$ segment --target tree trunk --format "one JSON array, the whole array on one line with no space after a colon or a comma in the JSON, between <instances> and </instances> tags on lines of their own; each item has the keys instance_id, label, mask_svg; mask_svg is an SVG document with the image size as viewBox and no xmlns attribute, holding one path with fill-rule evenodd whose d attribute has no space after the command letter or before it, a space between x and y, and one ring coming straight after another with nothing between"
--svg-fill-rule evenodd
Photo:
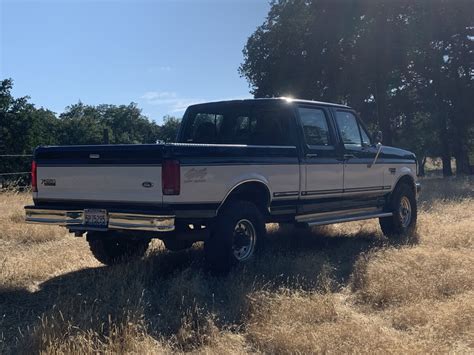
<instances>
[{"instance_id":1,"label":"tree trunk","mask_svg":"<svg viewBox=\"0 0 474 355\"><path fill-rule=\"evenodd\" d=\"M456 162L456 175L471 175L471 171L469 157L470 126L469 122L466 118L470 117L471 110L469 106L470 98L468 95L464 96L458 95L457 102L455 105L456 109L453 117L456 119L453 126L455 137L453 140L453 151Z\"/></svg>"},{"instance_id":2,"label":"tree trunk","mask_svg":"<svg viewBox=\"0 0 474 355\"><path fill-rule=\"evenodd\" d=\"M448 117L447 113L444 112L442 116L440 116L440 135L441 141L442 169L444 177L452 176L453 174L451 166L451 151L449 141L449 135L447 125Z\"/></svg>"},{"instance_id":3,"label":"tree trunk","mask_svg":"<svg viewBox=\"0 0 474 355\"><path fill-rule=\"evenodd\" d=\"M471 172L469 157L468 153L463 149L462 148L457 151L455 155L456 163L456 175L469 175L473 172Z\"/></svg>"},{"instance_id":4,"label":"tree trunk","mask_svg":"<svg viewBox=\"0 0 474 355\"><path fill-rule=\"evenodd\" d=\"M378 7L379 13L375 18L375 27L376 31L375 36L375 45L377 56L375 63L375 100L377 109L378 123L383 135L383 143L386 145L392 145L392 133L390 121L390 118L387 112L388 96L388 74L393 68L393 64L391 60L391 48L389 43L390 33L387 23L388 16L386 6L381 2L379 9Z\"/></svg>"},{"instance_id":5,"label":"tree trunk","mask_svg":"<svg viewBox=\"0 0 474 355\"><path fill-rule=\"evenodd\" d=\"M451 157L449 156L443 156L442 159L442 166L443 176L446 177L452 176L453 174L451 166Z\"/></svg>"},{"instance_id":6,"label":"tree trunk","mask_svg":"<svg viewBox=\"0 0 474 355\"><path fill-rule=\"evenodd\" d=\"M377 82L375 90L375 99L377 108L378 124L382 132L383 136L383 143L386 145L392 145L392 133L391 129L390 120L386 112L386 104L387 106L385 87L381 79L377 73Z\"/></svg>"},{"instance_id":7,"label":"tree trunk","mask_svg":"<svg viewBox=\"0 0 474 355\"><path fill-rule=\"evenodd\" d=\"M420 159L419 157L418 160L418 176L424 177L425 175L425 168L426 160L427 160L426 156L425 156Z\"/></svg>"}]
</instances>

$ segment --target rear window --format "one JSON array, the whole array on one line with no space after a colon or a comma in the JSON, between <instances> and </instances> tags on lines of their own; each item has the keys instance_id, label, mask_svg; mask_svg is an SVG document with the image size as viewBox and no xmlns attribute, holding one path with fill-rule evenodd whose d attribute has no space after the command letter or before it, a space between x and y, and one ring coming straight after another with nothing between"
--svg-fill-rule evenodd
<instances>
[{"instance_id":1,"label":"rear window","mask_svg":"<svg viewBox=\"0 0 474 355\"><path fill-rule=\"evenodd\" d=\"M197 113L194 117L194 124L190 128L190 137L192 137L194 142L199 143L204 143L209 142L216 141L219 134L223 119L223 115L218 113Z\"/></svg>"},{"instance_id":2,"label":"rear window","mask_svg":"<svg viewBox=\"0 0 474 355\"><path fill-rule=\"evenodd\" d=\"M291 145L291 136L289 133L291 117L291 111L287 109L276 107L253 107L249 105L211 104L191 107L186 111L184 118L185 125L180 140L181 142L192 143L225 144L266 145Z\"/></svg>"}]
</instances>

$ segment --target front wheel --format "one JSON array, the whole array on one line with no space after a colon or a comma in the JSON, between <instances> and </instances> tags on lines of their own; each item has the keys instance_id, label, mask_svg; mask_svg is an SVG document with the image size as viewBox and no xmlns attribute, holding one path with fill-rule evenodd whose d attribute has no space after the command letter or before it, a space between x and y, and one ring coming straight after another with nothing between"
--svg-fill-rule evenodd
<instances>
[{"instance_id":1,"label":"front wheel","mask_svg":"<svg viewBox=\"0 0 474 355\"><path fill-rule=\"evenodd\" d=\"M406 237L410 238L414 237L416 232L417 212L417 204L414 190L406 184L404 184L397 187L393 193L391 198L389 207L393 215L389 217L380 218L380 224L382 231L386 236L393 237Z\"/></svg>"},{"instance_id":2,"label":"front wheel","mask_svg":"<svg viewBox=\"0 0 474 355\"><path fill-rule=\"evenodd\" d=\"M97 260L106 265L112 265L138 259L144 256L150 243L150 239L127 239L131 237L124 235L120 236L112 232L88 232L87 238L91 252Z\"/></svg>"},{"instance_id":3,"label":"front wheel","mask_svg":"<svg viewBox=\"0 0 474 355\"><path fill-rule=\"evenodd\" d=\"M244 263L253 258L256 252L262 248L262 244L266 233L264 220L262 214L253 203L245 201L234 201L225 206L218 216L214 227L209 238L205 243L205 253L207 262L211 269L224 272L228 271L232 266L240 263Z\"/></svg>"}]
</instances>

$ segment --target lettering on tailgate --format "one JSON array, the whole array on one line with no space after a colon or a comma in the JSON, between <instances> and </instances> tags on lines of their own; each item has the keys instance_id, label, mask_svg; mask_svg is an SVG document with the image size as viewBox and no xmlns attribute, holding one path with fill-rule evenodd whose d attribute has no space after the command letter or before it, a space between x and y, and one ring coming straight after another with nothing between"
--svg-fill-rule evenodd
<instances>
[{"instance_id":1,"label":"lettering on tailgate","mask_svg":"<svg viewBox=\"0 0 474 355\"><path fill-rule=\"evenodd\" d=\"M56 179L53 179L49 178L47 179L41 179L41 184L44 186L56 186Z\"/></svg>"}]
</instances>

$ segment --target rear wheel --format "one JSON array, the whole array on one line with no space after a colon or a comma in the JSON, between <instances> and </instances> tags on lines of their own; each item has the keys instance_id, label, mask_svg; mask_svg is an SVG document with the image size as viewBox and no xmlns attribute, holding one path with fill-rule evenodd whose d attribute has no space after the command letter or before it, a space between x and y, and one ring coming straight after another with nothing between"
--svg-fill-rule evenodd
<instances>
[{"instance_id":1,"label":"rear wheel","mask_svg":"<svg viewBox=\"0 0 474 355\"><path fill-rule=\"evenodd\" d=\"M391 197L389 208L393 213L393 215L389 217L380 218L380 225L382 230L385 235L390 237L403 236L411 238L411 237L415 236L417 217L417 204L414 190L406 184L397 186Z\"/></svg>"},{"instance_id":2,"label":"rear wheel","mask_svg":"<svg viewBox=\"0 0 474 355\"><path fill-rule=\"evenodd\" d=\"M211 269L224 272L229 270L232 266L240 263L244 263L253 258L256 252L260 250L266 233L264 220L262 215L258 209L253 203L245 201L235 201L230 203L220 212L215 225L208 240L205 243L205 249L206 259Z\"/></svg>"},{"instance_id":3,"label":"rear wheel","mask_svg":"<svg viewBox=\"0 0 474 355\"><path fill-rule=\"evenodd\" d=\"M95 258L102 263L108 265L112 265L138 259L144 256L150 243L150 239L126 239L130 237L123 235L121 236L117 233L111 232L88 232L87 237L90 249Z\"/></svg>"}]
</instances>

